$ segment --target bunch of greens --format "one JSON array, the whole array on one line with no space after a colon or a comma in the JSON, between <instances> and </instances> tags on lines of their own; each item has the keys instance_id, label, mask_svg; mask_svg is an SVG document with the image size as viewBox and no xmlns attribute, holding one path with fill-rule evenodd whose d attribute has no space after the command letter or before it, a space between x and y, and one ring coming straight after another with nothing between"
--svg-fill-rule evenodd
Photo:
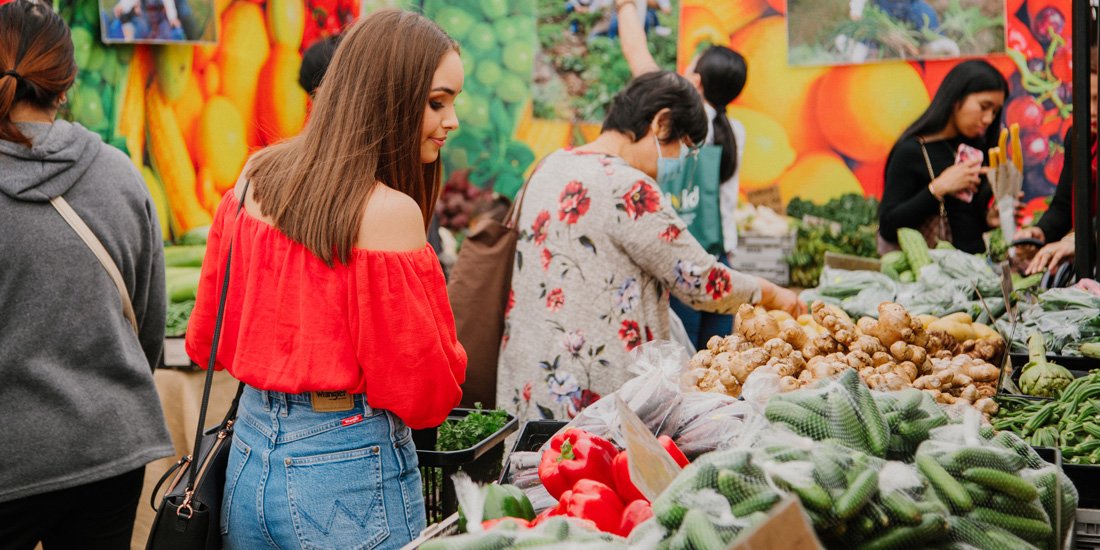
<instances>
[{"instance_id":1,"label":"bunch of greens","mask_svg":"<svg viewBox=\"0 0 1100 550\"><path fill-rule=\"evenodd\" d=\"M877 257L877 219L878 201L874 198L852 193L831 200L822 206L797 198L791 200L787 207L787 215L800 220L795 249L787 261L791 269L792 285L805 288L817 286L824 260L824 256L827 251L865 257ZM810 221L815 218L821 221Z\"/></svg>"},{"instance_id":2,"label":"bunch of greens","mask_svg":"<svg viewBox=\"0 0 1100 550\"><path fill-rule=\"evenodd\" d=\"M439 427L436 447L436 451L456 451L470 448L500 430L508 422L508 412L499 409L485 412L481 407L481 403L475 404L476 409L460 420L448 420Z\"/></svg>"},{"instance_id":3,"label":"bunch of greens","mask_svg":"<svg viewBox=\"0 0 1100 550\"><path fill-rule=\"evenodd\" d=\"M165 337L180 337L184 336L188 322L195 304L195 300L187 300L182 302L170 302L167 307L166 324Z\"/></svg>"}]
</instances>

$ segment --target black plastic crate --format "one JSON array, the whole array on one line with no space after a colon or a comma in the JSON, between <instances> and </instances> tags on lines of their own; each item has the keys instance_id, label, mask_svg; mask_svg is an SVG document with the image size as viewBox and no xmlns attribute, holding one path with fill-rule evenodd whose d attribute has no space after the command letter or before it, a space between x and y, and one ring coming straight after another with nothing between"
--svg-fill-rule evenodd
<instances>
[{"instance_id":1,"label":"black plastic crate","mask_svg":"<svg viewBox=\"0 0 1100 550\"><path fill-rule=\"evenodd\" d=\"M569 423L565 421L547 420L525 421L509 455L516 452L532 452L536 451L559 431ZM505 465L500 477L500 483L505 484L511 482L510 467L510 461L505 461Z\"/></svg>"},{"instance_id":2,"label":"black plastic crate","mask_svg":"<svg viewBox=\"0 0 1100 550\"><path fill-rule=\"evenodd\" d=\"M462 470L474 481L484 483L495 481L503 468L504 440L517 429L517 420L509 413L507 422L501 429L472 447L456 451L434 451L439 429L414 430L413 435L421 474L427 521L430 524L439 522L458 510L452 476ZM448 414L448 420L460 420L475 410L458 408Z\"/></svg>"},{"instance_id":3,"label":"black plastic crate","mask_svg":"<svg viewBox=\"0 0 1100 550\"><path fill-rule=\"evenodd\" d=\"M1079 508L1096 509L1100 508L1100 465L1074 464L1063 462L1062 466L1063 472L1071 479L1079 494Z\"/></svg>"}]
</instances>

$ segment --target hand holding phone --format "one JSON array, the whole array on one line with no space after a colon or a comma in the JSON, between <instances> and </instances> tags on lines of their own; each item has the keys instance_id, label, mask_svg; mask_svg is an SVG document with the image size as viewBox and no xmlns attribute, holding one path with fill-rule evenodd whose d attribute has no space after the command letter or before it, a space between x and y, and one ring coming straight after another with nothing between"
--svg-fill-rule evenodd
<instances>
[{"instance_id":1,"label":"hand holding phone","mask_svg":"<svg viewBox=\"0 0 1100 550\"><path fill-rule=\"evenodd\" d=\"M982 151L965 143L960 143L955 158L955 164L966 164L976 159L979 165L984 161L984 155ZM974 192L969 190L963 190L954 193L954 196L960 200L969 203L973 200Z\"/></svg>"}]
</instances>

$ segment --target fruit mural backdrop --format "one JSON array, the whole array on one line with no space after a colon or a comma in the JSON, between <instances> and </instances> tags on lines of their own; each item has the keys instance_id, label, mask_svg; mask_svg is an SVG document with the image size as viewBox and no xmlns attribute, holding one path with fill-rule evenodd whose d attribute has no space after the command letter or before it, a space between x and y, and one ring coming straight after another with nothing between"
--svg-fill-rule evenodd
<instances>
[{"instance_id":1,"label":"fruit mural backdrop","mask_svg":"<svg viewBox=\"0 0 1100 550\"><path fill-rule=\"evenodd\" d=\"M234 183L249 151L299 131L305 122L308 98L296 82L303 49L320 37L334 34L358 17L361 6L354 0L218 0L219 42L213 45L147 46L104 46L99 39L96 0L61 1L56 7L71 24L80 74L65 116L77 120L129 154L142 171L161 212L166 238L208 224L222 193ZM676 61L681 71L701 45L726 44L743 53L750 62L748 85L730 110L748 128L741 182L744 192L777 186L785 202L798 195L819 203L851 191L881 196L884 159L897 136L926 106L943 77L958 61L905 62L839 67L792 67L788 65L784 0L681 0ZM530 85L540 29L536 28L536 0L365 0L364 11L388 4L423 10L461 42L467 75L466 88L457 105L462 127L449 141L444 157L448 183L441 211L455 226L464 226L462 204L494 190L513 196L536 159L560 147L586 142L598 133L598 125L533 117ZM1052 191L1064 158L1061 140L1070 119L1069 0L1006 0L1008 54L987 57L1011 80L1011 98L1006 104L1006 122L1021 124L1026 156L1025 192L1034 211Z\"/></svg>"},{"instance_id":2,"label":"fruit mural backdrop","mask_svg":"<svg viewBox=\"0 0 1100 550\"><path fill-rule=\"evenodd\" d=\"M358 0L216 0L215 7L219 20L219 42L208 45L104 45L99 39L98 0L55 3L55 8L71 26L79 72L65 116L100 134L109 143L127 152L141 170L157 206L166 241L209 223L223 193L234 184L250 151L299 132L305 123L308 97L297 81L302 51L318 39L337 33L360 16Z\"/></svg>"},{"instance_id":3,"label":"fruit mural backdrop","mask_svg":"<svg viewBox=\"0 0 1100 550\"><path fill-rule=\"evenodd\" d=\"M777 185L784 203L797 196L820 203L852 191L881 197L885 159L897 136L924 111L943 78L960 60L885 63L839 67L790 67L787 62L786 0L683 0L678 64L682 70L702 44L724 44L742 53L749 61L748 85L729 111L746 125L747 139L740 186L745 193ZM1005 124L1020 123L1026 168L1024 189L1030 212L1045 209L1045 198L1052 192L1063 163L1062 138L1070 122L1070 0L1006 0L1006 54L985 57L1009 79L1011 92L1005 107Z\"/></svg>"}]
</instances>

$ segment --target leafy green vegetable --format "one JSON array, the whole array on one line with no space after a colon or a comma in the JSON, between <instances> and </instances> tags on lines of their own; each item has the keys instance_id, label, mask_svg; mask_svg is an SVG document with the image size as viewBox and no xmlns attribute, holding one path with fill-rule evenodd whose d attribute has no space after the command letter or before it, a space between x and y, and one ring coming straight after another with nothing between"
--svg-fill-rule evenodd
<instances>
[{"instance_id":1,"label":"leafy green vegetable","mask_svg":"<svg viewBox=\"0 0 1100 550\"><path fill-rule=\"evenodd\" d=\"M1028 343L1029 361L1023 368L1020 378L1020 388L1025 394L1043 397L1054 397L1074 380L1073 375L1062 366L1047 360L1042 333L1035 332L1030 335Z\"/></svg>"},{"instance_id":2,"label":"leafy green vegetable","mask_svg":"<svg viewBox=\"0 0 1100 550\"><path fill-rule=\"evenodd\" d=\"M187 327L188 322L195 304L194 300L188 300L186 301L169 303L167 309L165 337L180 337L184 335Z\"/></svg>"},{"instance_id":3,"label":"leafy green vegetable","mask_svg":"<svg viewBox=\"0 0 1100 550\"><path fill-rule=\"evenodd\" d=\"M503 410L484 411L479 403L475 404L476 409L461 420L448 420L439 427L436 447L436 451L456 451L470 448L500 430L508 422L508 413Z\"/></svg>"},{"instance_id":4,"label":"leafy green vegetable","mask_svg":"<svg viewBox=\"0 0 1100 550\"><path fill-rule=\"evenodd\" d=\"M852 193L831 200L822 206L797 198L791 200L786 209L787 216L803 220L799 225L795 249L787 261L791 269L792 286L810 288L817 285L824 262L824 254L829 251L865 257L877 257L877 217L878 201L874 198ZM805 220L807 216L821 220L820 222Z\"/></svg>"}]
</instances>

